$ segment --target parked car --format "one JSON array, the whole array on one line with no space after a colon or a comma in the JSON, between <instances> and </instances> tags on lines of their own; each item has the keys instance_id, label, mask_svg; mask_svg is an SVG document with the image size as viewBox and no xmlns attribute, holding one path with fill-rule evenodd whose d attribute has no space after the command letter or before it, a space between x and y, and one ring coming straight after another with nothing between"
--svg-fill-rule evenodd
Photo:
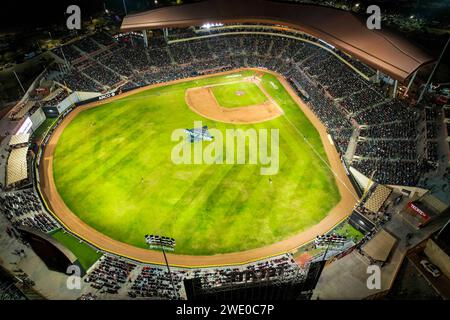
<instances>
[{"instance_id":1,"label":"parked car","mask_svg":"<svg viewBox=\"0 0 450 320\"><path fill-rule=\"evenodd\" d=\"M420 263L424 269L434 277L436 278L440 276L441 274L441 273L438 267L437 267L426 259L424 259L420 261Z\"/></svg>"}]
</instances>

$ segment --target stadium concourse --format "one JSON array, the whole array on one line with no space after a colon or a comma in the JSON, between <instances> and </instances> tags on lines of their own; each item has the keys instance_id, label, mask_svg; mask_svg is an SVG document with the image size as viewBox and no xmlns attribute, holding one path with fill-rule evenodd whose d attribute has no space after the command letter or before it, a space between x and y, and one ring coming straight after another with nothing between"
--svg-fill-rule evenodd
<instances>
[{"instance_id":1,"label":"stadium concourse","mask_svg":"<svg viewBox=\"0 0 450 320\"><path fill-rule=\"evenodd\" d=\"M148 48L144 48L142 36L132 33L112 35L105 32L98 32L52 50L57 63L43 75L46 80L53 81L59 89L44 105L48 107L57 107L72 92L120 93L135 88L192 77L242 68L259 68L275 72L285 78L311 111L322 123L333 142L342 161L357 174L367 177L373 184L355 210L374 224L362 239L352 239L352 248L359 249L385 226L390 224L393 213L401 212L400 207L406 205L407 198L393 205L393 200L401 195L400 190L427 190L432 179L442 180L442 192L448 191L448 168L442 164L449 149L442 137L445 129L439 118L443 115L426 105L411 107L406 102L389 96L386 89L373 81L376 71L357 60L324 44L315 38L292 29L280 29L265 25L237 25L229 29L186 29L172 30L173 41L168 41L162 36L154 35ZM36 291L48 298L80 299L117 298L187 298L182 280L199 277L204 287L219 287L224 285L252 282L255 276L259 279L277 279L281 281L305 277L309 263L324 253L314 254L310 243L297 251L308 255L308 263L296 264L297 256L287 253L234 266L195 268L172 268L175 291L166 269L159 265L144 263L118 256L87 245L89 249L102 256L86 267L80 291L70 291L65 286L66 276L49 270L33 251L19 230L24 225L48 234L65 229L46 209L40 198L32 175L28 175L22 185L7 185L3 176L2 183L0 226L7 232L1 235L2 261L15 265L13 272L21 274ZM375 191L378 184L390 186L393 190L376 209L368 209L363 205ZM1 142L2 161L7 159L12 149L4 138ZM344 252L331 250L325 258L338 260ZM22 116L31 113L31 109L23 112ZM397 229L393 226L390 231L394 234ZM352 212L341 212L346 217Z\"/></svg>"}]
</instances>

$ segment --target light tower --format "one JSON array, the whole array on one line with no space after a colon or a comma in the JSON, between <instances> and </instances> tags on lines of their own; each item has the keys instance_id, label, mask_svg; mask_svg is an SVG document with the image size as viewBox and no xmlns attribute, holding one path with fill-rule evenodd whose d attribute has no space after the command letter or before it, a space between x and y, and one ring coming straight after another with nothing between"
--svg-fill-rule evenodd
<instances>
[{"instance_id":1,"label":"light tower","mask_svg":"<svg viewBox=\"0 0 450 320\"><path fill-rule=\"evenodd\" d=\"M165 250L174 251L176 243L174 239L168 237L156 235L145 235L145 240L147 244L148 244L150 249L159 250L163 252L164 259L167 267L171 283L172 286L174 291L174 295L176 299L179 299L178 293L174 283L172 275L166 254Z\"/></svg>"}]
</instances>

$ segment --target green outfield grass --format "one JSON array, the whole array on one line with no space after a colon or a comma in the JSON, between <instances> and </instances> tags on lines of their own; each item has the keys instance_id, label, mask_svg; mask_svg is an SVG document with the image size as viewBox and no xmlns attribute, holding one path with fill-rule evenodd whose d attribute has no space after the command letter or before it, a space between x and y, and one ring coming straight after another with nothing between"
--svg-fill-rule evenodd
<instances>
[{"instance_id":1,"label":"green outfield grass","mask_svg":"<svg viewBox=\"0 0 450 320\"><path fill-rule=\"evenodd\" d=\"M267 98L261 90L254 83L248 82L241 82L239 83L227 84L211 87L212 91L216 99L220 106L230 108L247 106L261 104L268 100Z\"/></svg>"},{"instance_id":2,"label":"green outfield grass","mask_svg":"<svg viewBox=\"0 0 450 320\"><path fill-rule=\"evenodd\" d=\"M97 251L85 243L81 242L76 238L69 233L65 232L61 229L59 229L51 234L51 236L72 252L77 258L82 267L87 271L101 256L102 254L97 252Z\"/></svg>"},{"instance_id":3,"label":"green outfield grass","mask_svg":"<svg viewBox=\"0 0 450 320\"><path fill-rule=\"evenodd\" d=\"M186 89L199 86L235 81L253 73L245 71L236 76L218 76L151 89L80 113L65 129L57 145L54 160L54 176L57 189L70 209L85 222L110 237L139 247L145 247L144 234L158 234L173 237L177 242L176 253L201 255L234 252L271 244L303 231L323 219L340 198L333 175L302 138L301 134L307 138L321 156L326 156L317 131L275 77L266 73L262 82L265 89L284 110L285 116L263 123L251 125L234 125L208 120L190 111L184 99ZM172 148L178 143L171 141L172 130L193 127L196 120L210 127L224 131L231 128L279 129L280 145L280 169L277 175L269 177L260 175L260 165L175 165L171 160ZM233 88L228 99L237 98Z\"/></svg>"}]
</instances>

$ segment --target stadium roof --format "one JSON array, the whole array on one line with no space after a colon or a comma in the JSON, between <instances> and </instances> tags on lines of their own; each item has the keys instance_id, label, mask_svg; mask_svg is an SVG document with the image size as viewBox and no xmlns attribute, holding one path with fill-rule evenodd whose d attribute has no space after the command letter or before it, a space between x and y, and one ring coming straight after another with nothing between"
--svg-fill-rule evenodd
<instances>
[{"instance_id":1,"label":"stadium roof","mask_svg":"<svg viewBox=\"0 0 450 320\"><path fill-rule=\"evenodd\" d=\"M273 2L265 0L209 0L186 5L166 7L126 16L122 22L121 31L195 26L207 23L263 23L280 24L299 29L332 45L398 80L403 81L421 66L434 60L409 42L384 30L369 30L366 26L366 22L349 12L332 8L310 5Z\"/></svg>"},{"instance_id":2,"label":"stadium roof","mask_svg":"<svg viewBox=\"0 0 450 320\"><path fill-rule=\"evenodd\" d=\"M9 144L10 146L14 146L16 145L28 143L30 136L31 135L27 133L25 134L26 133L22 134L12 135Z\"/></svg>"}]
</instances>

